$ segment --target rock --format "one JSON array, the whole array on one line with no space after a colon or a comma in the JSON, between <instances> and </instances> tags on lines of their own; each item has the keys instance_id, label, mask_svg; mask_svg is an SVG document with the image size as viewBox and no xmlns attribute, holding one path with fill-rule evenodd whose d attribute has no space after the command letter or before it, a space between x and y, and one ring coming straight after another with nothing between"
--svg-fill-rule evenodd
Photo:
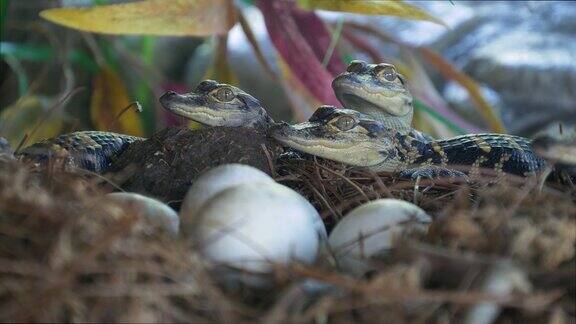
<instances>
[{"instance_id":1,"label":"rock","mask_svg":"<svg viewBox=\"0 0 576 324\"><path fill-rule=\"evenodd\" d=\"M525 136L529 136L551 124L561 121L567 124L576 123L573 104L576 100L576 14L570 2L542 2L532 1L519 3L491 2L474 3L475 15L449 31L434 43L433 47L475 79L495 91L502 100L501 117L509 132Z\"/></svg>"}]
</instances>

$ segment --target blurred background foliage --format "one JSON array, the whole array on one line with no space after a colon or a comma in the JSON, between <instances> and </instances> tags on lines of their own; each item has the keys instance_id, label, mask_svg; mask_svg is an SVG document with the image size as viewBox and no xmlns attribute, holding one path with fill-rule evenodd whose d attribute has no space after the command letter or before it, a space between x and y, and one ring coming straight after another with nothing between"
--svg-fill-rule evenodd
<instances>
[{"instance_id":1,"label":"blurred background foliage","mask_svg":"<svg viewBox=\"0 0 576 324\"><path fill-rule=\"evenodd\" d=\"M209 78L239 86L259 98L276 120L299 121L306 119L320 103L339 105L330 86L332 80L353 59L393 63L408 78L411 92L415 97L415 127L440 137L479 131L510 132L528 136L547 127L555 129L559 120L573 126L575 116L576 76L574 42L576 14L567 13L568 3L513 3L424 1L270 0L155 0L133 1L93 0L0 0L1 18L0 135L8 138L14 146L78 129L97 129L146 136L167 125L184 124L182 120L163 111L156 100L166 89L185 93L203 79ZM137 102L144 108L139 113L132 102Z\"/></svg>"}]
</instances>

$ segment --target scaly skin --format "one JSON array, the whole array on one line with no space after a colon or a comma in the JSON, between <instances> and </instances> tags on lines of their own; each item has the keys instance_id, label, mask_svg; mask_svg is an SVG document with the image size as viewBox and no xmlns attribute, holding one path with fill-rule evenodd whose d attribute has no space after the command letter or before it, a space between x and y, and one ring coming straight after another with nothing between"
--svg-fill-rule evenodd
<instances>
[{"instance_id":1,"label":"scaly skin","mask_svg":"<svg viewBox=\"0 0 576 324\"><path fill-rule=\"evenodd\" d=\"M398 132L406 134L412 130L411 126L413 115L412 96L407 88L405 78L398 73L393 65L384 63L376 64L368 64L362 61L356 60L350 63L346 71L339 75L333 80L332 85L335 95L345 108L355 110L368 115L385 125L385 127L398 130Z\"/></svg>"},{"instance_id":2,"label":"scaly skin","mask_svg":"<svg viewBox=\"0 0 576 324\"><path fill-rule=\"evenodd\" d=\"M243 127L266 127L273 122L257 99L238 88L227 84L221 84L212 80L205 80L198 85L194 91L186 94L180 94L170 91L161 96L159 100L164 108L176 114L186 118L208 126Z\"/></svg>"},{"instance_id":3,"label":"scaly skin","mask_svg":"<svg viewBox=\"0 0 576 324\"><path fill-rule=\"evenodd\" d=\"M329 106L323 106L318 109L308 122L292 125L284 124L273 126L270 131L271 136L286 146L311 154L355 166L368 167L376 171L400 172L408 169L435 166L446 167L454 165L467 166L474 168L488 168L500 172L526 176L545 169L545 161L531 150L529 140L517 136L498 134L475 134L460 136L451 139L426 141L417 138L386 127L382 123L354 110L339 109Z\"/></svg>"},{"instance_id":4,"label":"scaly skin","mask_svg":"<svg viewBox=\"0 0 576 324\"><path fill-rule=\"evenodd\" d=\"M143 138L127 135L108 132L94 131L79 131L62 135L36 143L22 150L18 156L23 160L44 164L51 160L60 158L64 160L66 165L99 173L105 172L110 165L112 158L119 154L131 143L145 139Z\"/></svg>"},{"instance_id":5,"label":"scaly skin","mask_svg":"<svg viewBox=\"0 0 576 324\"><path fill-rule=\"evenodd\" d=\"M187 94L180 95L170 91L161 96L160 102L166 109L186 118L210 126L237 127L267 127L272 121L268 116L265 110L255 98L235 87L209 80L200 83L195 90ZM145 139L137 137L107 132L91 131L82 131L62 135L37 143L24 149L19 156L24 160L40 163L46 163L50 160L59 157L65 159L66 164L98 173L106 172L112 159L123 151L130 143Z\"/></svg>"}]
</instances>

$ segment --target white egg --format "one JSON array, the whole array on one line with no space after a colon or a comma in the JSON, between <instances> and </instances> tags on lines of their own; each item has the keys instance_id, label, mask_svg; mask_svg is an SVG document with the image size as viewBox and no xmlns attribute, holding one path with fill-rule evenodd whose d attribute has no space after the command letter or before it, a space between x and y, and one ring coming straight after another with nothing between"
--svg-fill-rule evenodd
<instances>
[{"instance_id":1,"label":"white egg","mask_svg":"<svg viewBox=\"0 0 576 324\"><path fill-rule=\"evenodd\" d=\"M128 208L132 211L134 211L148 222L152 226L161 228L168 231L172 235L178 235L180 222L179 216L171 207L160 201L149 197L134 193L126 192L119 192L115 193L111 193L104 196L104 200L115 202L124 208Z\"/></svg>"},{"instance_id":2,"label":"white egg","mask_svg":"<svg viewBox=\"0 0 576 324\"><path fill-rule=\"evenodd\" d=\"M253 183L233 187L223 191L204 204L198 216L199 221L195 230L195 237L204 256L217 263L221 263L252 272L262 273L270 270L271 263L287 264L293 260L309 264L313 263L316 259L322 235L326 235L324 226L320 227L318 221L320 217L318 213L306 199L291 189L276 183Z\"/></svg>"},{"instance_id":3,"label":"white egg","mask_svg":"<svg viewBox=\"0 0 576 324\"><path fill-rule=\"evenodd\" d=\"M276 183L273 179L261 170L247 165L239 164L224 164L211 169L203 174L196 180L187 193L183 201L180 212L182 220L182 229L185 234L189 234L192 229L197 214L203 204L221 191L241 184L254 183Z\"/></svg>"},{"instance_id":4,"label":"white egg","mask_svg":"<svg viewBox=\"0 0 576 324\"><path fill-rule=\"evenodd\" d=\"M371 269L369 260L371 256L385 252L392 247L395 237L405 230L425 229L432 219L419 207L405 201L394 199L379 199L362 205L352 210L338 223L330 234L328 241L330 249L334 254L340 268L355 275L362 275Z\"/></svg>"}]
</instances>

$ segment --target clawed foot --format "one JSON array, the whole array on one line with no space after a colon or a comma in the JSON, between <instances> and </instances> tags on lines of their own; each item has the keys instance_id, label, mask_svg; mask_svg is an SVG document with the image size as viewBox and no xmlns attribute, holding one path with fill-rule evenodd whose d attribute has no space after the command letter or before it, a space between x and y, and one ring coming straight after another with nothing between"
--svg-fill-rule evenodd
<instances>
[{"instance_id":1,"label":"clawed foot","mask_svg":"<svg viewBox=\"0 0 576 324\"><path fill-rule=\"evenodd\" d=\"M401 171L398 175L402 178L416 180L419 178L433 179L440 178L462 178L469 182L469 177L464 173L460 171L455 170L441 167L427 167L423 168L414 168Z\"/></svg>"},{"instance_id":2,"label":"clawed foot","mask_svg":"<svg viewBox=\"0 0 576 324\"><path fill-rule=\"evenodd\" d=\"M280 160L301 160L302 158L298 151L288 150L279 155L278 158Z\"/></svg>"},{"instance_id":3,"label":"clawed foot","mask_svg":"<svg viewBox=\"0 0 576 324\"><path fill-rule=\"evenodd\" d=\"M286 151L282 153L278 156L278 160L280 161L293 160L306 160L311 158L311 155L303 152L298 151L291 149L286 149Z\"/></svg>"}]
</instances>

